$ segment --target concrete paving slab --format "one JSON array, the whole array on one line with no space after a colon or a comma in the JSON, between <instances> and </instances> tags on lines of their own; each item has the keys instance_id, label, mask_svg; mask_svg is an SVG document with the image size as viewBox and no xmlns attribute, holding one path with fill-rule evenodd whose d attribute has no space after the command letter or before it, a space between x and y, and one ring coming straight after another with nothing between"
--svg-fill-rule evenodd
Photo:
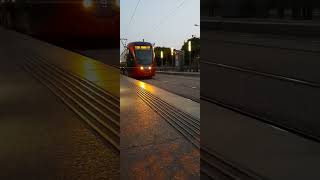
<instances>
[{"instance_id":1,"label":"concrete paving slab","mask_svg":"<svg viewBox=\"0 0 320 180\"><path fill-rule=\"evenodd\" d=\"M121 179L199 179L200 159L199 150L188 141L175 129L171 126L158 114L154 111L141 99L137 95L131 84L127 77L122 76L120 89L121 99L121 158Z\"/></svg>"}]
</instances>

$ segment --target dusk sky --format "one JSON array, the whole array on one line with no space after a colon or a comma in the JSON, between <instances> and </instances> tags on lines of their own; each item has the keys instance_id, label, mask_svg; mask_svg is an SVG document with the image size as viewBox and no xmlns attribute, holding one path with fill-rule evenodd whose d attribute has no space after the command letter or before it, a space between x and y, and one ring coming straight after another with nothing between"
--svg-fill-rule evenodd
<instances>
[{"instance_id":1,"label":"dusk sky","mask_svg":"<svg viewBox=\"0 0 320 180\"><path fill-rule=\"evenodd\" d=\"M194 35L200 38L200 27L193 25L200 24L200 0L141 0L130 24L130 19L139 0L120 0L121 14L121 30L120 34L121 38L128 38L127 42L140 41L143 39L148 42L155 43L156 46L165 46L180 49L184 41ZM121 53L123 49L121 45Z\"/></svg>"}]
</instances>

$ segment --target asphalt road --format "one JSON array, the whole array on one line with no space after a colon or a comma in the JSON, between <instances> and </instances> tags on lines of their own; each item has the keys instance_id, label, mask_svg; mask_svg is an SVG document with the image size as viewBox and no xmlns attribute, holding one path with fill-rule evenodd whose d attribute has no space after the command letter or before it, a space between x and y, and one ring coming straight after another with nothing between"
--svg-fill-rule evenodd
<instances>
[{"instance_id":1,"label":"asphalt road","mask_svg":"<svg viewBox=\"0 0 320 180\"><path fill-rule=\"evenodd\" d=\"M184 76L175 75L159 74L159 73L151 79L147 79L141 80L145 82L153 85L166 90L175 94L179 95L197 102L200 102L200 77L196 77Z\"/></svg>"}]
</instances>

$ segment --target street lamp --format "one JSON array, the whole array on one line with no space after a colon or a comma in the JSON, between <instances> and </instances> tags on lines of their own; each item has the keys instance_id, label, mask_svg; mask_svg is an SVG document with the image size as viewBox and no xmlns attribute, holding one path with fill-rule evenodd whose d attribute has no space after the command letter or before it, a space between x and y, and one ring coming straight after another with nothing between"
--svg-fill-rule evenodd
<instances>
[{"instance_id":1,"label":"street lamp","mask_svg":"<svg viewBox=\"0 0 320 180\"><path fill-rule=\"evenodd\" d=\"M163 53L162 49L160 53L161 61L161 67L163 67Z\"/></svg>"},{"instance_id":2,"label":"street lamp","mask_svg":"<svg viewBox=\"0 0 320 180\"><path fill-rule=\"evenodd\" d=\"M191 46L191 42L189 39L188 43L188 47L189 57L189 71L191 71L191 49L192 51Z\"/></svg>"},{"instance_id":3,"label":"street lamp","mask_svg":"<svg viewBox=\"0 0 320 180\"><path fill-rule=\"evenodd\" d=\"M171 60L172 60L171 64L173 67L173 60L174 52L174 48L171 48Z\"/></svg>"}]
</instances>

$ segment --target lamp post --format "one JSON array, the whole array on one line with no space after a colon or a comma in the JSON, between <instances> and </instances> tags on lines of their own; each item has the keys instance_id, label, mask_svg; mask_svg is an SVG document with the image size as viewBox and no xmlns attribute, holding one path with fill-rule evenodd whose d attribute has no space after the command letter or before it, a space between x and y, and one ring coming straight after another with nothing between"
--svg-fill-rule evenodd
<instances>
[{"instance_id":1,"label":"lamp post","mask_svg":"<svg viewBox=\"0 0 320 180\"><path fill-rule=\"evenodd\" d=\"M163 53L162 49L160 53L161 61L161 68L163 68Z\"/></svg>"},{"instance_id":2,"label":"lamp post","mask_svg":"<svg viewBox=\"0 0 320 180\"><path fill-rule=\"evenodd\" d=\"M191 42L189 39L188 43L188 47L189 57L189 71L191 71L191 49L192 51L191 46Z\"/></svg>"},{"instance_id":3,"label":"lamp post","mask_svg":"<svg viewBox=\"0 0 320 180\"><path fill-rule=\"evenodd\" d=\"M171 61L172 59L171 64L172 68L173 67L173 63L174 59L173 61L174 52L174 48L171 48Z\"/></svg>"}]
</instances>

